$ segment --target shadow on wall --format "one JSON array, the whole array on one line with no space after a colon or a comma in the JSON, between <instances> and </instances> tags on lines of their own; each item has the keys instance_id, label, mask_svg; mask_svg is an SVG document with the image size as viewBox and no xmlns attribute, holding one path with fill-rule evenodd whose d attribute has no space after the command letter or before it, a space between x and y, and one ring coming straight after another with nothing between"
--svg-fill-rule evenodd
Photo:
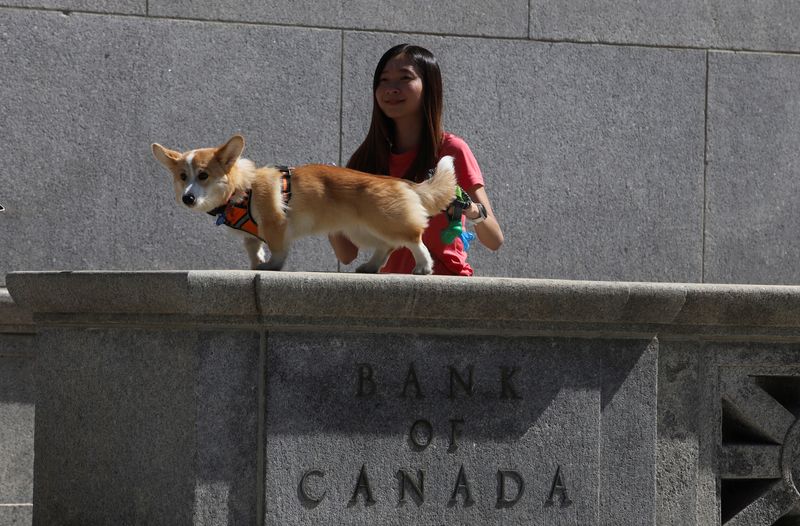
<instances>
[{"instance_id":1,"label":"shadow on wall","mask_svg":"<svg viewBox=\"0 0 800 526\"><path fill-rule=\"evenodd\" d=\"M33 335L0 334L0 403L34 404L35 399L34 363Z\"/></svg>"}]
</instances>

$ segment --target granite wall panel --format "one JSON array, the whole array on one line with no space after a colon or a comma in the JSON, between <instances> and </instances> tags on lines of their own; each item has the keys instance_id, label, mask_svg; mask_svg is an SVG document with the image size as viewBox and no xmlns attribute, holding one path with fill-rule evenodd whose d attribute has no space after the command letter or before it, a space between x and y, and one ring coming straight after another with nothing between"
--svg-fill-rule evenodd
<instances>
[{"instance_id":1,"label":"granite wall panel","mask_svg":"<svg viewBox=\"0 0 800 526\"><path fill-rule=\"evenodd\" d=\"M0 218L0 246L12 248L0 252L0 273L23 268L61 269L98 268L110 269L247 268L250 264L239 240L215 225L211 217L190 212L175 201L170 176L150 155L151 141L180 150L222 144L232 133L243 133L247 141L246 155L261 164L296 164L304 162L335 162L339 156L338 119L341 36L330 31L85 15L6 10L0 20L0 116L4 132L0 137L5 162L15 169L0 172L0 201L6 209ZM336 270L331 249L319 250L312 241L300 244L290 258L287 267L311 270Z\"/></svg>"},{"instance_id":2,"label":"granite wall panel","mask_svg":"<svg viewBox=\"0 0 800 526\"><path fill-rule=\"evenodd\" d=\"M484 174L487 190L507 238L503 247L495 254L476 244L469 258L480 275L604 280L701 281L705 68L705 54L696 51L534 43L457 38L421 37L412 39L407 35L347 33L345 39L343 119L343 156L345 161L365 136L371 110L371 76L381 53L397 42L412 40L430 48L438 56L445 80L445 128L464 138L473 150Z\"/></svg>"},{"instance_id":3,"label":"granite wall panel","mask_svg":"<svg viewBox=\"0 0 800 526\"><path fill-rule=\"evenodd\" d=\"M800 242L795 234L800 226L800 187L797 183L800 170L800 94L797 89L797 79L800 74L800 58L793 56L771 56L736 53L711 53L709 59L707 212L706 224L705 282L792 284L800 283L800 268L795 264L800 256Z\"/></svg>"},{"instance_id":4,"label":"granite wall panel","mask_svg":"<svg viewBox=\"0 0 800 526\"><path fill-rule=\"evenodd\" d=\"M800 52L800 31L796 22L800 16L800 4L780 0L680 0L668 2L653 0L615 0L555 2L532 0L530 12L530 38L540 39L666 46Z\"/></svg>"},{"instance_id":5,"label":"granite wall panel","mask_svg":"<svg viewBox=\"0 0 800 526\"><path fill-rule=\"evenodd\" d=\"M528 30L527 25L528 3L523 0L474 2L470 0L446 0L438 2L428 2L417 0L400 2L359 0L342 0L310 4L288 0L250 1L231 1L149 0L150 13L158 16L253 22L352 29L381 30L525 38Z\"/></svg>"}]
</instances>

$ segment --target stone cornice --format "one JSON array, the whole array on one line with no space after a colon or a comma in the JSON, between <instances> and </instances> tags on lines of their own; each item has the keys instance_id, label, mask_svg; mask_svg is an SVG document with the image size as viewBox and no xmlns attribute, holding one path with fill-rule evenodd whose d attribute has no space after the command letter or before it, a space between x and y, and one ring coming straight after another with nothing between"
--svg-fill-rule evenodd
<instances>
[{"instance_id":1,"label":"stone cornice","mask_svg":"<svg viewBox=\"0 0 800 526\"><path fill-rule=\"evenodd\" d=\"M20 272L9 274L6 281L16 307L0 296L0 314L23 320L32 313L37 325L109 325L199 327L257 327L296 329L376 330L482 334L561 334L639 337L649 336L686 337L701 335L712 338L790 338L800 335L800 287L752 285L721 285L486 278L315 273L212 271L122 272L80 271L76 272Z\"/></svg>"}]
</instances>

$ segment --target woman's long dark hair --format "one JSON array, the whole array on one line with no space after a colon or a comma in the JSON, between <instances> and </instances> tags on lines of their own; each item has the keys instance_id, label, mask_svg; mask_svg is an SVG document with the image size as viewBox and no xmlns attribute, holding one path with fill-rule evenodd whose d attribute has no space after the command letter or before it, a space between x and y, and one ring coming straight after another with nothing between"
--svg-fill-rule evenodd
<instances>
[{"instance_id":1,"label":"woman's long dark hair","mask_svg":"<svg viewBox=\"0 0 800 526\"><path fill-rule=\"evenodd\" d=\"M422 81L422 105L423 123L418 153L415 159L403 177L418 182L426 178L428 170L435 165L439 149L443 140L442 119L443 92L441 73L436 59L432 53L425 48L408 44L400 44L389 49L381 58L375 70L373 78L373 107L370 127L366 137L347 163L346 167L374 174L389 174L389 156L395 133L393 121L385 115L378 105L375 94L383 71L389 60L400 55L408 57L413 64Z\"/></svg>"}]
</instances>

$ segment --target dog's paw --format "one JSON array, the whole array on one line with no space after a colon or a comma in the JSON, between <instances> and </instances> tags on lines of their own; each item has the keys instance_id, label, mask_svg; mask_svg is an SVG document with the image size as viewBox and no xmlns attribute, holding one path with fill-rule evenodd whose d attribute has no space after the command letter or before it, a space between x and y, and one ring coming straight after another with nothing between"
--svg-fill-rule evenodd
<instances>
[{"instance_id":1,"label":"dog's paw","mask_svg":"<svg viewBox=\"0 0 800 526\"><path fill-rule=\"evenodd\" d=\"M355 270L356 273L377 273L379 269L368 263L364 263L364 264L359 265Z\"/></svg>"},{"instance_id":2,"label":"dog's paw","mask_svg":"<svg viewBox=\"0 0 800 526\"><path fill-rule=\"evenodd\" d=\"M413 269L412 273L415 275L428 275L432 274L432 269L429 265L425 265L423 266L418 266Z\"/></svg>"},{"instance_id":3,"label":"dog's paw","mask_svg":"<svg viewBox=\"0 0 800 526\"><path fill-rule=\"evenodd\" d=\"M277 264L273 262L268 261L263 263L256 265L254 270L265 271L281 271L283 264L282 262Z\"/></svg>"},{"instance_id":4,"label":"dog's paw","mask_svg":"<svg viewBox=\"0 0 800 526\"><path fill-rule=\"evenodd\" d=\"M258 259L254 261L252 261L250 266L251 270L269 270L261 267L268 264L267 263L266 259Z\"/></svg>"}]
</instances>

